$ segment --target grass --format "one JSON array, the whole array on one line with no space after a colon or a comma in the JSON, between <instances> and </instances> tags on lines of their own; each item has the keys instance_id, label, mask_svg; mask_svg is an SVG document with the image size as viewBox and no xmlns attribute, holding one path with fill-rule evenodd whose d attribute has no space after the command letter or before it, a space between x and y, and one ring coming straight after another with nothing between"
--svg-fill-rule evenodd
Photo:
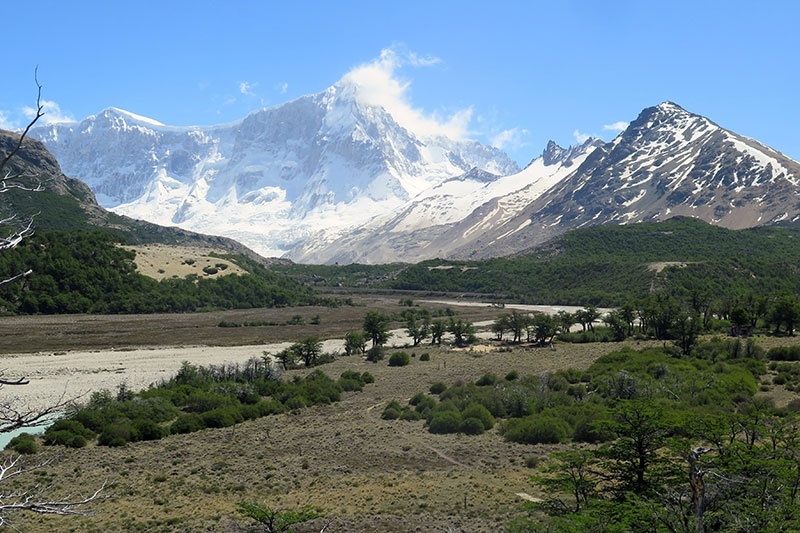
<instances>
[{"instance_id":1,"label":"grass","mask_svg":"<svg viewBox=\"0 0 800 533\"><path fill-rule=\"evenodd\" d=\"M57 450L60 459L44 471L54 495L81 494L108 481L107 499L95 505L92 517L59 517L25 514L13 516L13 525L23 531L247 531L253 524L236 512L236 502L249 501L280 510L295 510L311 505L324 517L295 528L298 532L319 531L328 520L330 532L443 531L500 531L509 520L524 513L525 500L518 493L534 498L546 496L530 483L531 465L562 446L533 446L504 442L495 429L478 436L430 434L422 422L382 421L381 414L388 401L397 400L402 403L438 382L474 381L489 372L502 377L515 370L520 376L571 367L584 370L598 357L627 345L642 348L646 343L557 344L556 349L536 348L493 349L489 344L469 349L405 348L412 356L408 366L390 367L386 360L373 364L359 357L343 357L320 368L333 378L348 370L371 373L376 381L357 393L344 393L341 402L247 422L229 428L168 437L160 441L136 443L121 448L91 447L75 450ZM267 331L296 339L309 334L339 336L350 327L359 327L365 310L398 311L397 299L374 296L358 301L368 308L252 310L252 316L274 313L276 322L297 313L321 316L321 332L311 325L262 330L258 328L217 328L218 314L171 317L164 325L158 317L77 317L72 342L110 342L113 328L130 322L115 340L154 339L154 332L136 330L160 325L176 343L180 332L195 332L193 345L210 338L233 344ZM46 328L56 328L46 317L30 317L34 326L19 328L31 338ZM495 318L498 310L485 308L457 308L472 320ZM85 339L78 331L88 323L94 326ZM242 337L218 339L229 330ZM245 322L247 311L230 320ZM288 377L305 374L305 369L288 373ZM421 353L429 353L430 361L420 361Z\"/></svg>"}]
</instances>

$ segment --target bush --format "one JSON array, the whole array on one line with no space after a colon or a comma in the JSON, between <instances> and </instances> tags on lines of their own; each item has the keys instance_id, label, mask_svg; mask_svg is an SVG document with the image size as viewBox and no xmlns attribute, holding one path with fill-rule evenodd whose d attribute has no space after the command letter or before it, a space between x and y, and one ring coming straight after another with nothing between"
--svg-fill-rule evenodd
<instances>
[{"instance_id":1,"label":"bush","mask_svg":"<svg viewBox=\"0 0 800 533\"><path fill-rule=\"evenodd\" d=\"M165 429L154 421L147 419L136 419L133 423L134 428L139 440L144 441L161 439L166 433Z\"/></svg>"},{"instance_id":2,"label":"bush","mask_svg":"<svg viewBox=\"0 0 800 533\"><path fill-rule=\"evenodd\" d=\"M488 409L484 405L474 402L467 406L462 413L463 419L474 418L480 420L484 430L489 430L495 425L495 419Z\"/></svg>"},{"instance_id":3,"label":"bush","mask_svg":"<svg viewBox=\"0 0 800 533\"><path fill-rule=\"evenodd\" d=\"M774 347L768 350L767 357L769 360L792 361L800 361L800 346L782 346L778 347Z\"/></svg>"},{"instance_id":4,"label":"bush","mask_svg":"<svg viewBox=\"0 0 800 533\"><path fill-rule=\"evenodd\" d=\"M400 418L402 407L396 400L392 400L386 407L382 413L381 418L387 420L395 420Z\"/></svg>"},{"instance_id":5,"label":"bush","mask_svg":"<svg viewBox=\"0 0 800 533\"><path fill-rule=\"evenodd\" d=\"M21 434L11 439L4 449L11 450L19 454L30 455L37 454L39 450L38 445L36 441L35 436L28 433L21 433Z\"/></svg>"},{"instance_id":6,"label":"bush","mask_svg":"<svg viewBox=\"0 0 800 533\"><path fill-rule=\"evenodd\" d=\"M503 435L506 440L519 443L528 444L554 444L566 441L569 431L567 424L563 420L547 417L532 416L526 418L510 420L504 425Z\"/></svg>"},{"instance_id":7,"label":"bush","mask_svg":"<svg viewBox=\"0 0 800 533\"><path fill-rule=\"evenodd\" d=\"M104 427L98 438L98 444L111 447L116 447L123 446L130 442L137 440L138 436L135 429L129 421L122 421L108 424Z\"/></svg>"},{"instance_id":8,"label":"bush","mask_svg":"<svg viewBox=\"0 0 800 533\"><path fill-rule=\"evenodd\" d=\"M519 377L519 373L515 370L511 370L513 371L508 372L505 377L504 379L507 381L514 381L518 379Z\"/></svg>"},{"instance_id":9,"label":"bush","mask_svg":"<svg viewBox=\"0 0 800 533\"><path fill-rule=\"evenodd\" d=\"M208 411L199 415L206 427L211 428L221 428L233 426L235 424L243 421L243 418L239 410L231 406L226 406Z\"/></svg>"},{"instance_id":10,"label":"bush","mask_svg":"<svg viewBox=\"0 0 800 533\"><path fill-rule=\"evenodd\" d=\"M61 419L52 424L45 432L43 438L44 445L60 445L73 448L80 448L85 446L88 440L94 438L94 432L86 428L81 422L74 420Z\"/></svg>"},{"instance_id":11,"label":"bush","mask_svg":"<svg viewBox=\"0 0 800 533\"><path fill-rule=\"evenodd\" d=\"M432 394L440 394L446 390L447 388L446 384L442 382L437 382L433 384L432 384L428 391Z\"/></svg>"},{"instance_id":12,"label":"bush","mask_svg":"<svg viewBox=\"0 0 800 533\"><path fill-rule=\"evenodd\" d=\"M343 391L358 392L363 391L363 386L360 380L339 378L338 383L340 387L341 387Z\"/></svg>"},{"instance_id":13,"label":"bush","mask_svg":"<svg viewBox=\"0 0 800 533\"><path fill-rule=\"evenodd\" d=\"M389 366L397 367L401 366L405 366L409 364L410 360L409 354L405 352L396 352L390 356L389 361Z\"/></svg>"},{"instance_id":14,"label":"bush","mask_svg":"<svg viewBox=\"0 0 800 533\"><path fill-rule=\"evenodd\" d=\"M430 357L429 353L425 352L420 355L419 360L423 362L430 361Z\"/></svg>"},{"instance_id":15,"label":"bush","mask_svg":"<svg viewBox=\"0 0 800 533\"><path fill-rule=\"evenodd\" d=\"M433 415L433 416L429 424L429 431L436 434L455 433L460 432L461 420L461 415L456 411L442 411Z\"/></svg>"},{"instance_id":16,"label":"bush","mask_svg":"<svg viewBox=\"0 0 800 533\"><path fill-rule=\"evenodd\" d=\"M474 383L478 386L489 386L494 385L497 381L497 376L491 373L486 373Z\"/></svg>"},{"instance_id":17,"label":"bush","mask_svg":"<svg viewBox=\"0 0 800 533\"><path fill-rule=\"evenodd\" d=\"M374 346L368 350L366 360L373 362L377 362L383 359L383 352L381 346Z\"/></svg>"},{"instance_id":18,"label":"bush","mask_svg":"<svg viewBox=\"0 0 800 533\"><path fill-rule=\"evenodd\" d=\"M184 434L198 431L205 428L206 426L197 414L190 413L181 415L170 425L170 432L173 434Z\"/></svg>"},{"instance_id":19,"label":"bush","mask_svg":"<svg viewBox=\"0 0 800 533\"><path fill-rule=\"evenodd\" d=\"M468 417L463 419L458 430L462 433L469 435L477 435L481 434L485 431L483 423L480 419L472 417Z\"/></svg>"},{"instance_id":20,"label":"bush","mask_svg":"<svg viewBox=\"0 0 800 533\"><path fill-rule=\"evenodd\" d=\"M375 382L375 380L374 376L370 373L365 371L361 375L361 379L364 384L370 384Z\"/></svg>"}]
</instances>

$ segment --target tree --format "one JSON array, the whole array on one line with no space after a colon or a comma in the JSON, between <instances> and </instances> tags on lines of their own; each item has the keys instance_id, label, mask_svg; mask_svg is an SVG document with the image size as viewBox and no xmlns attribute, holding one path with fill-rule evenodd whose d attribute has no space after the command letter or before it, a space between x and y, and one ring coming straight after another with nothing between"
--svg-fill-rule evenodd
<instances>
[{"instance_id":1,"label":"tree","mask_svg":"<svg viewBox=\"0 0 800 533\"><path fill-rule=\"evenodd\" d=\"M530 323L530 319L528 315L513 311L508 320L509 328L513 334L513 338L512 342L517 343L522 342L522 335Z\"/></svg>"},{"instance_id":2,"label":"tree","mask_svg":"<svg viewBox=\"0 0 800 533\"><path fill-rule=\"evenodd\" d=\"M377 311L369 311L365 316L363 324L363 328L366 335L372 342L372 347L379 347L384 345L392 335L388 330L388 326L391 320L390 317Z\"/></svg>"},{"instance_id":3,"label":"tree","mask_svg":"<svg viewBox=\"0 0 800 533\"><path fill-rule=\"evenodd\" d=\"M447 329L454 335L454 344L457 346L464 346L471 343L475 340L473 324L471 322L460 319L451 319Z\"/></svg>"},{"instance_id":4,"label":"tree","mask_svg":"<svg viewBox=\"0 0 800 533\"><path fill-rule=\"evenodd\" d=\"M292 345L289 349L291 351L298 357L303 360L306 367L314 366L322 352L322 342L317 337L308 337Z\"/></svg>"},{"instance_id":5,"label":"tree","mask_svg":"<svg viewBox=\"0 0 800 533\"><path fill-rule=\"evenodd\" d=\"M355 331L351 331L345 334L345 354L349 356L355 354L364 354L366 351L366 340L363 332Z\"/></svg>"},{"instance_id":6,"label":"tree","mask_svg":"<svg viewBox=\"0 0 800 533\"><path fill-rule=\"evenodd\" d=\"M781 326L785 325L785 332L787 336L793 336L795 324L800 320L800 303L795 295L785 295L778 298L773 304L768 314L768 319L771 324L775 326L775 333L779 335Z\"/></svg>"},{"instance_id":7,"label":"tree","mask_svg":"<svg viewBox=\"0 0 800 533\"><path fill-rule=\"evenodd\" d=\"M87 515L86 505L99 499L106 483L83 498L49 498L46 491L35 485L29 489L5 488L8 481L39 470L52 463L53 459L38 455L30 459L18 455L5 458L0 465L0 526L7 525L9 514L18 511L26 511L43 514L70 515ZM0 433L6 433L22 428L34 427L54 418L58 413L63 412L72 401L63 397L54 404L40 408L19 404L13 400L0 400ZM30 129L44 114L41 98L42 86L38 80L38 68L34 76L38 91L35 115L17 139L12 148L0 161L0 194L16 188L35 193L44 189L34 176L27 175L24 171L12 171L6 168L23 147L23 143ZM33 232L33 218L4 238L0 238L0 251L12 249ZM0 388L7 386L24 386L30 382L25 378L4 379L0 372ZM0 285L11 283L33 273L30 269L0 281ZM1 226L12 226L16 220L16 213L0 221Z\"/></svg>"},{"instance_id":8,"label":"tree","mask_svg":"<svg viewBox=\"0 0 800 533\"><path fill-rule=\"evenodd\" d=\"M296 353L290 346L290 348L286 348L277 353L275 357L281 364L284 370L288 370L294 367L295 363Z\"/></svg>"},{"instance_id":9,"label":"tree","mask_svg":"<svg viewBox=\"0 0 800 533\"><path fill-rule=\"evenodd\" d=\"M413 346L418 346L422 340L428 336L430 324L428 320L417 321L417 319L412 316L407 320L406 329L407 334L412 338Z\"/></svg>"},{"instance_id":10,"label":"tree","mask_svg":"<svg viewBox=\"0 0 800 533\"><path fill-rule=\"evenodd\" d=\"M239 502L237 506L240 513L256 521L264 527L267 533L287 533L292 531L291 526L319 518L321 515L312 509L306 507L300 511L295 511L291 510L281 511L249 502Z\"/></svg>"},{"instance_id":11,"label":"tree","mask_svg":"<svg viewBox=\"0 0 800 533\"><path fill-rule=\"evenodd\" d=\"M546 488L548 493L557 492L569 492L574 499L574 512L577 513L589 503L589 497L594 493L597 482L591 468L598 462L593 452L588 450L571 449L565 451L553 453L548 457L556 462L544 469L544 473L551 474L546 476L534 476L533 480L538 484ZM567 506L559 500L552 500L551 504Z\"/></svg>"},{"instance_id":12,"label":"tree","mask_svg":"<svg viewBox=\"0 0 800 533\"><path fill-rule=\"evenodd\" d=\"M504 336L505 332L509 330L510 315L507 314L503 314L496 319L491 326L491 330L494 335L497 341L502 341Z\"/></svg>"},{"instance_id":13,"label":"tree","mask_svg":"<svg viewBox=\"0 0 800 533\"><path fill-rule=\"evenodd\" d=\"M574 315L564 310L559 310L556 316L557 321L559 330L562 334L566 334L570 332L571 327L576 323L576 319Z\"/></svg>"},{"instance_id":14,"label":"tree","mask_svg":"<svg viewBox=\"0 0 800 533\"><path fill-rule=\"evenodd\" d=\"M612 310L603 318L603 322L613 331L615 341L621 341L625 339L629 330L629 324L626 319L622 317L622 312L618 310Z\"/></svg>"},{"instance_id":15,"label":"tree","mask_svg":"<svg viewBox=\"0 0 800 533\"><path fill-rule=\"evenodd\" d=\"M436 344L441 345L442 341L442 337L447 330L447 324L442 320L438 319L431 322L430 327L431 345Z\"/></svg>"},{"instance_id":16,"label":"tree","mask_svg":"<svg viewBox=\"0 0 800 533\"><path fill-rule=\"evenodd\" d=\"M528 334L529 340L532 340L541 346L548 344L557 333L557 323L555 318L545 313L537 313L532 319L528 328Z\"/></svg>"},{"instance_id":17,"label":"tree","mask_svg":"<svg viewBox=\"0 0 800 533\"><path fill-rule=\"evenodd\" d=\"M599 453L611 461L607 466L608 470L615 473L622 489L642 493L651 485L647 476L653 464L658 460L657 453L665 444L670 432L662 409L648 400L625 400L614 409L612 420L601 423L602 427L616 434L618 438Z\"/></svg>"}]
</instances>

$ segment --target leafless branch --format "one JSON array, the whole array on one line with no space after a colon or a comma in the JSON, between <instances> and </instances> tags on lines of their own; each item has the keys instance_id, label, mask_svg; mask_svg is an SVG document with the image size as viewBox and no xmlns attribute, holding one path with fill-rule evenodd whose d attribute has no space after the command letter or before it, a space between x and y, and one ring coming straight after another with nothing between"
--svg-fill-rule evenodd
<instances>
[{"instance_id":1,"label":"leafless branch","mask_svg":"<svg viewBox=\"0 0 800 533\"><path fill-rule=\"evenodd\" d=\"M0 172L1 174L9 160L17 154L20 149L24 139L31 128L45 113L43 109L44 107L41 101L42 86L38 80L38 65L35 69L34 76L38 91L37 98L37 110L35 116L28 124L22 133L16 146L0 163ZM6 178L9 177L7 173Z\"/></svg>"},{"instance_id":2,"label":"leafless branch","mask_svg":"<svg viewBox=\"0 0 800 533\"><path fill-rule=\"evenodd\" d=\"M91 513L85 506L106 496L102 494L108 483L104 482L101 486L88 496L73 498L69 495L62 499L42 500L38 497L44 491L34 490L18 494L0 494L0 526L5 525L7 517L10 512L23 510L41 514L70 515L87 515Z\"/></svg>"}]
</instances>

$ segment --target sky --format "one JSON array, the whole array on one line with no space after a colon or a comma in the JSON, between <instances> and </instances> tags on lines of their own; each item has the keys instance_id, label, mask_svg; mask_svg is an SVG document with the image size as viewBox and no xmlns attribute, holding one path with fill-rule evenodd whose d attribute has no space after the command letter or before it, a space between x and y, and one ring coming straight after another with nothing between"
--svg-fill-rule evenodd
<instances>
[{"instance_id":1,"label":"sky","mask_svg":"<svg viewBox=\"0 0 800 533\"><path fill-rule=\"evenodd\" d=\"M464 0L342 1L145 0L127 1L38 0L34 4L18 2L3 7L3 87L0 93L0 128L24 127L37 100L34 73L37 69L47 121L79 120L113 106L175 126L208 125L237 121L254 110L320 92L343 79L355 80L373 102L385 106L402 124L479 141L502 149L523 166L540 154L550 139L565 147L593 135L610 141L643 109L669 100L730 130L754 138L796 160L800 160L800 30L800 1L637 0L475 1Z\"/></svg>"}]
</instances>

